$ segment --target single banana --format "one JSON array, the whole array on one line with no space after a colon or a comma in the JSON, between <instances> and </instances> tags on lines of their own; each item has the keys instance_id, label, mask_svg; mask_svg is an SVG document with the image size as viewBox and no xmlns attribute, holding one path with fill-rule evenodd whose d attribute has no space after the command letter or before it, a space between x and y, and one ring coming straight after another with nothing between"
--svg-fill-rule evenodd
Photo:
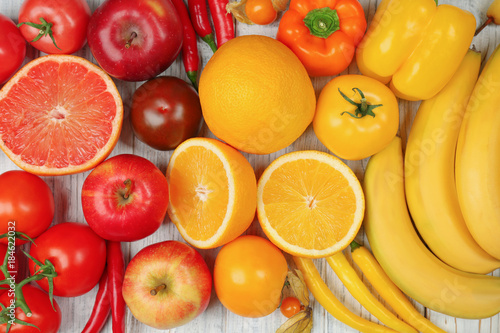
<instances>
[{"instance_id":1,"label":"single banana","mask_svg":"<svg viewBox=\"0 0 500 333\"><path fill-rule=\"evenodd\" d=\"M403 175L403 157L400 138L396 137L385 149L370 158L365 172L364 185L366 200L366 208L364 226L372 251L384 270L394 283L406 294L429 309L455 317L475 319L490 317L500 312L500 278L487 275L468 273L452 268L439 259L423 244L414 228L406 206Z\"/></svg>"},{"instance_id":2,"label":"single banana","mask_svg":"<svg viewBox=\"0 0 500 333\"><path fill-rule=\"evenodd\" d=\"M500 267L500 261L494 258L482 249L476 242L469 231L462 215L457 195L455 181L455 150L464 112L479 74L481 55L477 51L469 50L451 81L434 97L421 103L410 131L405 154L405 185L406 197L410 213L415 225L424 241L434 254L450 266L469 272L478 273L488 273Z\"/></svg>"},{"instance_id":3,"label":"single banana","mask_svg":"<svg viewBox=\"0 0 500 333\"><path fill-rule=\"evenodd\" d=\"M477 243L487 252L496 258L500 260L500 113L498 109L500 102L500 45L490 57L483 70L476 84L467 107L459 134L456 158L456 181L459 203L468 228Z\"/></svg>"}]
</instances>

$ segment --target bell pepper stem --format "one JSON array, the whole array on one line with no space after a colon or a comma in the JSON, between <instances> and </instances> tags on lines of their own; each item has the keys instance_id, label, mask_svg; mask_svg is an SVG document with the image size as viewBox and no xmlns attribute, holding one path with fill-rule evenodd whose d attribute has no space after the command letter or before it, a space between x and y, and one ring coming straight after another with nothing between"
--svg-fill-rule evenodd
<instances>
[{"instance_id":1,"label":"bell pepper stem","mask_svg":"<svg viewBox=\"0 0 500 333\"><path fill-rule=\"evenodd\" d=\"M309 30L312 35L321 38L327 38L336 31L340 29L340 20L337 11L328 7L314 9L307 13L303 21L305 25Z\"/></svg>"}]
</instances>

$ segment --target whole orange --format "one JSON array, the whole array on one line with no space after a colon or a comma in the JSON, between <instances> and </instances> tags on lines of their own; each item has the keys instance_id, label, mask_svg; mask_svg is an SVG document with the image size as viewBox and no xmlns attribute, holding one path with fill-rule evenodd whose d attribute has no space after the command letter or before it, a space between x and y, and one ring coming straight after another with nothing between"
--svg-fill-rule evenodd
<instances>
[{"instance_id":1,"label":"whole orange","mask_svg":"<svg viewBox=\"0 0 500 333\"><path fill-rule=\"evenodd\" d=\"M269 154L289 146L301 135L312 121L315 112L316 98L313 86L307 72L300 61L290 49L280 42L270 37L253 35L235 37L217 50L205 67L201 75L199 85L199 93L204 119L213 134L230 145L242 151L257 154Z\"/></svg>"}]
</instances>

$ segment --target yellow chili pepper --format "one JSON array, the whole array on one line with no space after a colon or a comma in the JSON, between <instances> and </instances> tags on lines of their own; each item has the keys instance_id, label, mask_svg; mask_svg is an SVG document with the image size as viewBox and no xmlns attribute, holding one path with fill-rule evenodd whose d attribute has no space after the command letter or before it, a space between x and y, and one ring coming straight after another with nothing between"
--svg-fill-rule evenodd
<instances>
[{"instance_id":1,"label":"yellow chili pepper","mask_svg":"<svg viewBox=\"0 0 500 333\"><path fill-rule=\"evenodd\" d=\"M395 284L389 278L370 251L356 242L351 242L351 252L352 258L373 287L381 296L394 310L402 319L422 333L444 333L446 332L435 325L421 314L412 304L409 300Z\"/></svg>"},{"instance_id":2,"label":"yellow chili pepper","mask_svg":"<svg viewBox=\"0 0 500 333\"><path fill-rule=\"evenodd\" d=\"M333 317L355 329L363 333L395 333L396 331L365 319L354 314L337 299L322 279L312 260L307 258L293 257L293 259L297 267L302 273L307 287L314 297Z\"/></svg>"},{"instance_id":3,"label":"yellow chili pepper","mask_svg":"<svg viewBox=\"0 0 500 333\"><path fill-rule=\"evenodd\" d=\"M398 97L409 100L423 100L431 98L441 90L451 78L457 69L470 46L475 31L476 23L474 16L469 12L454 6L445 4L437 6L434 0L383 0L377 9L375 16L357 50L356 59L360 71L365 75L373 77L385 83L391 82L391 88Z\"/></svg>"},{"instance_id":4,"label":"yellow chili pepper","mask_svg":"<svg viewBox=\"0 0 500 333\"><path fill-rule=\"evenodd\" d=\"M350 264L344 254L341 251L325 259L341 281L351 294L362 306L383 323L389 327L401 333L417 333L417 330L398 318L398 317L386 308L370 291L365 285L354 269Z\"/></svg>"}]
</instances>

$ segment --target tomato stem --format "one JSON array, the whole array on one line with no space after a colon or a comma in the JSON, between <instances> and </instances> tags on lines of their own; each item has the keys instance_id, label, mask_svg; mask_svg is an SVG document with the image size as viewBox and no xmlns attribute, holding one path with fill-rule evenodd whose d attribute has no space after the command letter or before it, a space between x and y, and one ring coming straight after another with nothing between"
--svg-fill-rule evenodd
<instances>
[{"instance_id":1,"label":"tomato stem","mask_svg":"<svg viewBox=\"0 0 500 333\"><path fill-rule=\"evenodd\" d=\"M136 32L132 32L126 44L125 45L126 48L129 49L134 39L138 36Z\"/></svg>"},{"instance_id":2,"label":"tomato stem","mask_svg":"<svg viewBox=\"0 0 500 333\"><path fill-rule=\"evenodd\" d=\"M17 26L18 28L25 24L29 26L40 30L39 31L38 35L29 43L33 43L37 41L43 37L48 35L57 49L61 50L57 45L54 38L52 29L53 23L49 23L42 17L39 18L41 24L39 24L31 22L20 22Z\"/></svg>"},{"instance_id":3,"label":"tomato stem","mask_svg":"<svg viewBox=\"0 0 500 333\"><path fill-rule=\"evenodd\" d=\"M340 29L340 20L337 11L332 9L328 7L314 9L307 13L307 14L303 20L304 23L309 30L311 35L322 38L327 38L336 31Z\"/></svg>"},{"instance_id":4,"label":"tomato stem","mask_svg":"<svg viewBox=\"0 0 500 333\"><path fill-rule=\"evenodd\" d=\"M150 294L153 296L157 295L158 292L167 288L166 284L162 284L158 286L150 291Z\"/></svg>"},{"instance_id":5,"label":"tomato stem","mask_svg":"<svg viewBox=\"0 0 500 333\"><path fill-rule=\"evenodd\" d=\"M364 93L358 88L354 88L352 89L355 93L358 92L361 98L361 102L357 103L352 100L343 93L339 88L338 90L342 97L352 105L356 106L355 112L354 114L350 112L346 111L342 112L341 115L346 113L355 118L362 118L368 115L375 117L375 113L372 110L376 108L382 106L382 104L374 105L369 104L366 99Z\"/></svg>"}]
</instances>

